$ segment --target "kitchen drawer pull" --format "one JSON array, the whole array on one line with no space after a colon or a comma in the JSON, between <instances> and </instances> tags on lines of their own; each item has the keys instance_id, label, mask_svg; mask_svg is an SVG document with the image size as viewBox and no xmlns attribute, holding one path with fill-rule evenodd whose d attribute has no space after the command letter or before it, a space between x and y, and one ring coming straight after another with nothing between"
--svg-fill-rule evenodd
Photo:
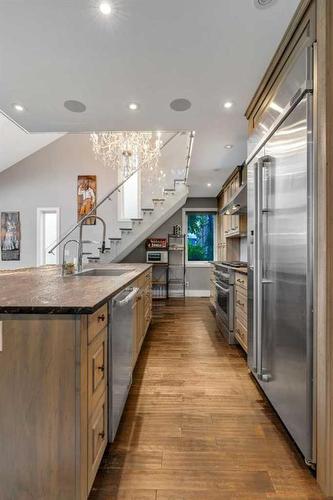
<instances>
[{"instance_id":1,"label":"kitchen drawer pull","mask_svg":"<svg viewBox=\"0 0 333 500\"><path fill-rule=\"evenodd\" d=\"M246 305L243 303L238 300L237 299L237 304L241 306L242 307L244 307Z\"/></svg>"},{"instance_id":2,"label":"kitchen drawer pull","mask_svg":"<svg viewBox=\"0 0 333 500\"><path fill-rule=\"evenodd\" d=\"M99 321L104 322L105 320L105 315L104 313L97 317L98 322L101 322Z\"/></svg>"}]
</instances>

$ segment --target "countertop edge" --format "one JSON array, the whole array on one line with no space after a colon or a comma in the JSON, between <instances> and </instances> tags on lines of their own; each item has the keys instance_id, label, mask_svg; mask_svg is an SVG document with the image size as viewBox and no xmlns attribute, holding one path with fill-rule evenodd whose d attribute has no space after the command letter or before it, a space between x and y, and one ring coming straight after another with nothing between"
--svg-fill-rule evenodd
<instances>
[{"instance_id":1,"label":"countertop edge","mask_svg":"<svg viewBox=\"0 0 333 500\"><path fill-rule=\"evenodd\" d=\"M153 267L151 263L140 263L140 265L145 266L143 270L138 271L136 275L131 277L127 282L121 285L111 292L106 295L93 306L51 306L47 305L43 306L42 305L38 306L0 306L0 315L16 315L20 314L25 315L74 315L92 314L119 292L138 279L143 274ZM21 269L17 272L24 272L24 269ZM29 268L30 270L34 268Z\"/></svg>"}]
</instances>

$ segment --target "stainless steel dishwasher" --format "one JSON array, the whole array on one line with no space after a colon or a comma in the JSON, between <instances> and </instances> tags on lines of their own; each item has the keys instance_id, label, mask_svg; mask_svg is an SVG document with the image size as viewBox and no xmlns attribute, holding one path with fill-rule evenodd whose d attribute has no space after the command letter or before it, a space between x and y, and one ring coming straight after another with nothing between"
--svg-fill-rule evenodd
<instances>
[{"instance_id":1,"label":"stainless steel dishwasher","mask_svg":"<svg viewBox=\"0 0 333 500\"><path fill-rule=\"evenodd\" d=\"M109 336L109 438L109 442L113 442L117 431L132 381L132 355L133 323L134 319L133 314L135 299L138 292L138 288L132 287L128 287L115 296L111 301L110 314L111 316Z\"/></svg>"}]
</instances>

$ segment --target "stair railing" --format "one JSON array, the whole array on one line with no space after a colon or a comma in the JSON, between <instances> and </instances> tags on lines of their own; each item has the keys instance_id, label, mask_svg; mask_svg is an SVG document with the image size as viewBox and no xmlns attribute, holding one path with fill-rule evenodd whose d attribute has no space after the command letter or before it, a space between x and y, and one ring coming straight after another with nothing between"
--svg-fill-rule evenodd
<instances>
[{"instance_id":1,"label":"stair railing","mask_svg":"<svg viewBox=\"0 0 333 500\"><path fill-rule=\"evenodd\" d=\"M59 239L48 251L49 254L53 254L54 250L70 236L84 221L90 217L95 214L96 210L108 200L111 201L111 196L115 193L134 175L144 167L147 162L143 162L143 163L106 195L82 218ZM194 133L193 130L190 134L190 139L188 152L187 159L184 181L185 185L187 183L187 179L193 144ZM181 132L177 131L166 141L165 141L161 147L161 150L169 144L174 138L178 136Z\"/></svg>"}]
</instances>

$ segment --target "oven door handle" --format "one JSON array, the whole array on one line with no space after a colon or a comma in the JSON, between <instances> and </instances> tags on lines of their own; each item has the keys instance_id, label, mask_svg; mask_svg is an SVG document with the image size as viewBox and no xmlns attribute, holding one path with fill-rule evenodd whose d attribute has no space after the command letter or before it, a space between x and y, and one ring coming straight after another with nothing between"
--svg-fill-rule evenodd
<instances>
[{"instance_id":1,"label":"oven door handle","mask_svg":"<svg viewBox=\"0 0 333 500\"><path fill-rule=\"evenodd\" d=\"M220 285L216 283L216 287L220 289L224 292L226 293L230 293L230 289L226 289Z\"/></svg>"}]
</instances>

